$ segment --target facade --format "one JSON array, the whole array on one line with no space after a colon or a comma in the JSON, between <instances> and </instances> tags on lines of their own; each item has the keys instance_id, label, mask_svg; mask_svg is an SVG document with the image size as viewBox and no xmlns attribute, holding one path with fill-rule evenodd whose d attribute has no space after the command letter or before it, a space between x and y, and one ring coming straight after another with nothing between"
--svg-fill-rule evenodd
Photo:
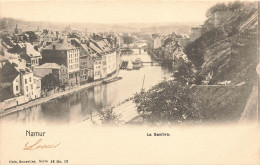
<instances>
[{"instance_id":1,"label":"facade","mask_svg":"<svg viewBox=\"0 0 260 165\"><path fill-rule=\"evenodd\" d=\"M36 84L32 70L30 68L26 67L26 63L24 60L20 59L11 59L13 60L8 60L3 67L1 71L1 77L6 77L3 79L1 79L1 89L4 94L4 98L1 98L1 101L13 98L17 100L17 104L19 104L27 102L33 99L39 98L42 95L40 94L41 88L41 83L38 81L42 81L39 78L37 82L38 84L37 86Z\"/></svg>"},{"instance_id":2,"label":"facade","mask_svg":"<svg viewBox=\"0 0 260 165\"><path fill-rule=\"evenodd\" d=\"M27 62L28 66L30 66L32 68L39 65L41 57L41 56L40 52L36 51L34 48L34 46L29 43L25 43L24 42L25 46L22 51L20 56Z\"/></svg>"},{"instance_id":3,"label":"facade","mask_svg":"<svg viewBox=\"0 0 260 165\"><path fill-rule=\"evenodd\" d=\"M84 84L88 82L89 81L93 80L93 73L94 67L93 69L94 63L94 62L93 58L91 58L89 45L88 42L82 42L77 39L72 39L70 43L78 48L79 48L80 54L80 80L81 84Z\"/></svg>"},{"instance_id":4,"label":"facade","mask_svg":"<svg viewBox=\"0 0 260 165\"><path fill-rule=\"evenodd\" d=\"M191 28L190 41L193 41L200 37L202 33L202 26L197 27Z\"/></svg>"},{"instance_id":5,"label":"facade","mask_svg":"<svg viewBox=\"0 0 260 165\"><path fill-rule=\"evenodd\" d=\"M71 86L80 85L80 53L79 48L76 47L72 45L66 41L56 41L58 42L53 42L53 43L42 50L42 63L57 63L57 64L66 66L67 70L68 80L68 85Z\"/></svg>"},{"instance_id":6,"label":"facade","mask_svg":"<svg viewBox=\"0 0 260 165\"><path fill-rule=\"evenodd\" d=\"M105 53L96 45L95 41L91 40L89 42L90 53L91 57L92 58L94 62L93 61L93 66L94 80L96 80L100 79L104 77L104 66L102 65L106 64L104 62L104 58L101 56Z\"/></svg>"},{"instance_id":7,"label":"facade","mask_svg":"<svg viewBox=\"0 0 260 165\"><path fill-rule=\"evenodd\" d=\"M161 38L159 34L154 34L152 35L153 39L153 49L157 49L161 47L162 43L161 42Z\"/></svg>"},{"instance_id":8,"label":"facade","mask_svg":"<svg viewBox=\"0 0 260 165\"><path fill-rule=\"evenodd\" d=\"M37 98L41 97L41 78L34 75L34 85L33 83L34 87L34 92L35 98Z\"/></svg>"},{"instance_id":9,"label":"facade","mask_svg":"<svg viewBox=\"0 0 260 165\"><path fill-rule=\"evenodd\" d=\"M175 50L177 46L176 44L178 44L174 41L169 41L171 42L167 42L167 44L166 44L162 47L163 53L163 58L167 60L173 60L173 53Z\"/></svg>"},{"instance_id":10,"label":"facade","mask_svg":"<svg viewBox=\"0 0 260 165\"><path fill-rule=\"evenodd\" d=\"M33 74L36 76L40 78L42 78L49 74L53 74L56 80L56 82L59 82L59 86L66 86L68 83L68 79L67 68L63 65L59 65L55 63L46 63L39 66L33 68Z\"/></svg>"},{"instance_id":11,"label":"facade","mask_svg":"<svg viewBox=\"0 0 260 165\"><path fill-rule=\"evenodd\" d=\"M116 69L117 65L116 62L117 62L116 58L117 58L116 54L116 50L114 47L114 50L112 44L106 39L104 39L97 42L97 46L101 49L103 53L102 55L102 59L103 71L102 73L103 77L108 76L109 76L115 72L117 68Z\"/></svg>"}]
</instances>

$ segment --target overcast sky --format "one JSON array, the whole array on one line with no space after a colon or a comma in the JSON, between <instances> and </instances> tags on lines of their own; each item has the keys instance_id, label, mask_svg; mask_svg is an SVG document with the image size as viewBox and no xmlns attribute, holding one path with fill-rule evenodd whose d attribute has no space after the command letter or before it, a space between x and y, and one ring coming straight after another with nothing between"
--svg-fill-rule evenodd
<instances>
[{"instance_id":1,"label":"overcast sky","mask_svg":"<svg viewBox=\"0 0 260 165\"><path fill-rule=\"evenodd\" d=\"M8 17L17 18L30 21L46 21L70 23L71 22L98 23L161 23L184 22L204 22L205 18L205 13L207 9L216 3L216 1L167 1L140 1L135 0L129 1L100 1L96 2L90 1L44 1L38 2L40 1L21 1L17 2L2 0L0 8L0 17Z\"/></svg>"}]
</instances>

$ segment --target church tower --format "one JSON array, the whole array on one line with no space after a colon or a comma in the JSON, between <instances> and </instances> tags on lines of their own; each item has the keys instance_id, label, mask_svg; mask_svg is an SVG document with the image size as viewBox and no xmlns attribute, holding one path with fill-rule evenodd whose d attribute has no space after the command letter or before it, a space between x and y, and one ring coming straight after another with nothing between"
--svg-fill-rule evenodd
<instances>
[{"instance_id":1,"label":"church tower","mask_svg":"<svg viewBox=\"0 0 260 165\"><path fill-rule=\"evenodd\" d=\"M17 23L15 29L15 34L18 34L19 31L18 30Z\"/></svg>"}]
</instances>

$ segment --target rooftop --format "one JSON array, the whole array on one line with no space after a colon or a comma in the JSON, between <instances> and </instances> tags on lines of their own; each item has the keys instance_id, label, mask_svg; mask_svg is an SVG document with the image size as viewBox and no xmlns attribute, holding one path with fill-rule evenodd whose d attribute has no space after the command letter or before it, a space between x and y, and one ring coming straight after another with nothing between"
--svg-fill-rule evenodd
<instances>
[{"instance_id":1,"label":"rooftop","mask_svg":"<svg viewBox=\"0 0 260 165\"><path fill-rule=\"evenodd\" d=\"M61 65L59 65L55 63L46 63L44 64L43 64L39 66L35 66L34 68L41 69L59 69L63 66Z\"/></svg>"},{"instance_id":2,"label":"rooftop","mask_svg":"<svg viewBox=\"0 0 260 165\"><path fill-rule=\"evenodd\" d=\"M54 42L42 50L54 50L52 49L59 50L66 50L77 49L77 48L68 42L66 41L56 41Z\"/></svg>"},{"instance_id":3,"label":"rooftop","mask_svg":"<svg viewBox=\"0 0 260 165\"><path fill-rule=\"evenodd\" d=\"M41 56L40 52L39 52L35 50L33 45L29 43L25 43L26 47L26 54L31 57L37 57Z\"/></svg>"},{"instance_id":4,"label":"rooftop","mask_svg":"<svg viewBox=\"0 0 260 165\"><path fill-rule=\"evenodd\" d=\"M0 61L4 61L10 59L19 59L20 57L20 55L18 54L13 54L6 51L4 51L4 56L0 55Z\"/></svg>"},{"instance_id":5,"label":"rooftop","mask_svg":"<svg viewBox=\"0 0 260 165\"><path fill-rule=\"evenodd\" d=\"M22 72L20 71L27 73L32 72L31 69L26 66L26 61L22 59L9 59L8 61L11 63L18 72Z\"/></svg>"}]
</instances>

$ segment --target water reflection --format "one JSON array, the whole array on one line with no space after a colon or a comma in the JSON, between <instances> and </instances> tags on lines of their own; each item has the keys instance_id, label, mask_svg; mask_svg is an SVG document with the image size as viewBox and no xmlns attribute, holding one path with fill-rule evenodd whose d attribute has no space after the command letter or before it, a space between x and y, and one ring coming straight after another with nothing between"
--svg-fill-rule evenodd
<instances>
[{"instance_id":1,"label":"water reflection","mask_svg":"<svg viewBox=\"0 0 260 165\"><path fill-rule=\"evenodd\" d=\"M170 73L168 69L160 66L151 66L151 64L147 64L139 70L134 70L130 71L124 70L120 70L119 76L124 78L123 79L109 84L104 84L94 87L78 92L73 93L69 95L54 99L40 105L18 112L9 115L3 118L3 120L11 120L16 122L20 122L28 124L40 123L51 124L64 124L79 123L94 114L98 111L108 106L112 106L119 103L128 98L133 96L135 93L140 91L142 87L144 75L145 75L144 88L149 89L160 81L164 78L170 77ZM140 57L144 61L151 61L150 56L144 54L142 55L130 55L121 57L124 60L133 60Z\"/></svg>"}]
</instances>

